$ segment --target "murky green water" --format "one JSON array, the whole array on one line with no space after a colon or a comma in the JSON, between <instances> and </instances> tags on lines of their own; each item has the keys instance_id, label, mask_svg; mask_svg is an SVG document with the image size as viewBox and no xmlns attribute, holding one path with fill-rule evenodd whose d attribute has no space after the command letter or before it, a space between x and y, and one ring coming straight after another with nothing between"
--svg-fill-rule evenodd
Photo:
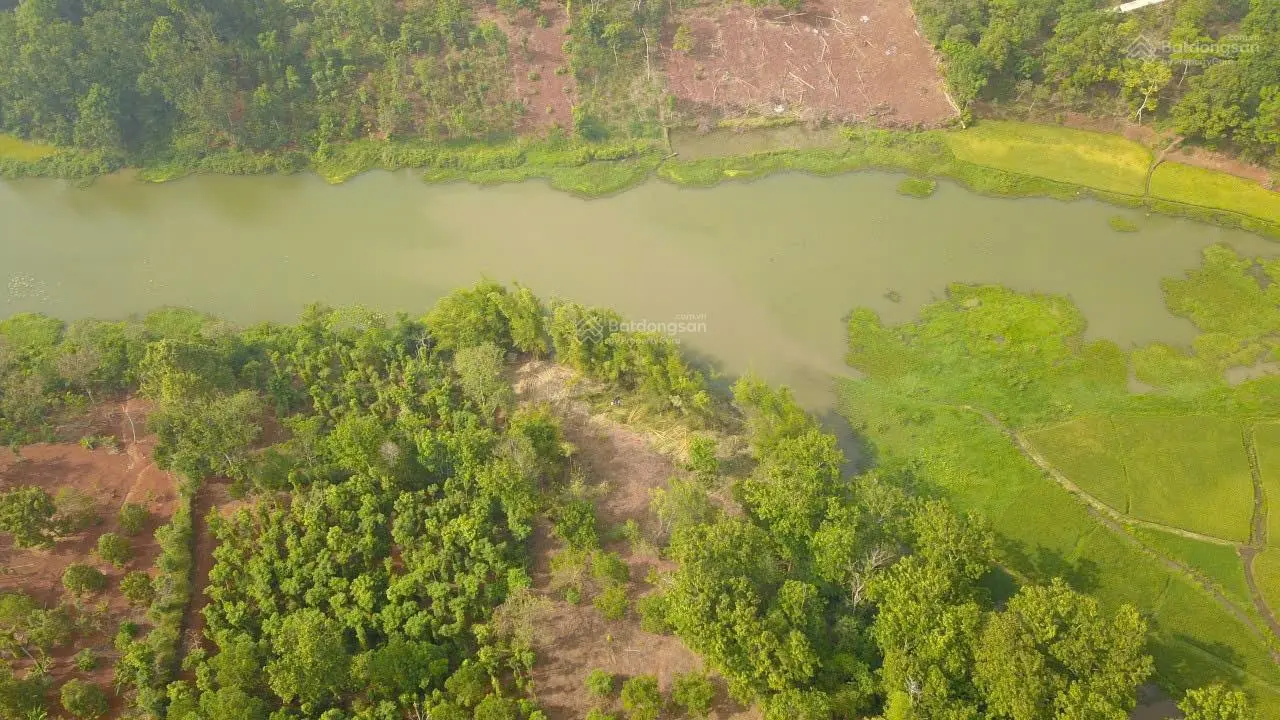
<instances>
[{"instance_id":1,"label":"murky green water","mask_svg":"<svg viewBox=\"0 0 1280 720\"><path fill-rule=\"evenodd\" d=\"M890 320L906 320L953 282L987 282L1071 296L1089 317L1092 335L1128 343L1154 340L1187 341L1193 328L1164 311L1158 280L1196 265L1201 247L1222 240L1250 254L1276 254L1280 247L1251 235L1165 218L1141 219L1143 232L1117 235L1106 227L1114 208L1089 202L987 199L946 184L928 201L901 198L894 190L898 175L860 174L828 179L789 175L698 191L653 183L605 200L583 201L535 183L490 188L425 185L409 174L377 173L334 188L311 176L245 178L203 177L150 187L119 176L79 190L51 180L0 184L0 316L29 309L68 318L122 316L164 304L191 305L241 322L291 319L310 301L423 311L444 292L481 279L518 280L538 292L612 306L634 319L660 323L692 318L706 330L682 336L690 346L719 360L730 373L752 369L772 380L790 383L815 410L830 407L830 375L844 372L842 318L855 305L871 306Z\"/></svg>"}]
</instances>

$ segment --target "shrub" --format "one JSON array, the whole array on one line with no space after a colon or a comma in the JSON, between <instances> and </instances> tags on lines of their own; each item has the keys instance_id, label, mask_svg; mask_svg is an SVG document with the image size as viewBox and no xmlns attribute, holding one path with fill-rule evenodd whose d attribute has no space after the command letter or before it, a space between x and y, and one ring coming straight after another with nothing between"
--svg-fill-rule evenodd
<instances>
[{"instance_id":1,"label":"shrub","mask_svg":"<svg viewBox=\"0 0 1280 720\"><path fill-rule=\"evenodd\" d=\"M616 552L610 552L596 551L592 556L592 572L596 580L602 583L624 583L630 580L630 571L627 565Z\"/></svg>"},{"instance_id":2,"label":"shrub","mask_svg":"<svg viewBox=\"0 0 1280 720\"><path fill-rule=\"evenodd\" d=\"M705 717L709 714L715 694L715 690L709 678L701 673L678 674L674 679L672 689L672 699L678 705L684 708L689 715L695 717Z\"/></svg>"},{"instance_id":3,"label":"shrub","mask_svg":"<svg viewBox=\"0 0 1280 720\"><path fill-rule=\"evenodd\" d=\"M81 595L99 592L106 587L106 576L94 567L79 562L68 566L62 577L62 583L67 590L77 595Z\"/></svg>"},{"instance_id":4,"label":"shrub","mask_svg":"<svg viewBox=\"0 0 1280 720\"><path fill-rule=\"evenodd\" d=\"M89 672L95 669L97 665L97 658L95 654L91 649L85 648L76 653L73 659L75 665L80 671Z\"/></svg>"},{"instance_id":5,"label":"shrub","mask_svg":"<svg viewBox=\"0 0 1280 720\"><path fill-rule=\"evenodd\" d=\"M118 534L108 532L99 537L96 546L96 552L100 558L118 568L123 567L133 555L129 541Z\"/></svg>"},{"instance_id":6,"label":"shrub","mask_svg":"<svg viewBox=\"0 0 1280 720\"><path fill-rule=\"evenodd\" d=\"M630 604L627 596L626 587L620 584L611 584L595 596L593 604L606 620L616 621L624 619Z\"/></svg>"},{"instance_id":7,"label":"shrub","mask_svg":"<svg viewBox=\"0 0 1280 720\"><path fill-rule=\"evenodd\" d=\"M152 580L146 572L135 571L127 574L120 583L120 590L131 606L136 607L144 607L150 605L154 598L155 594Z\"/></svg>"},{"instance_id":8,"label":"shrub","mask_svg":"<svg viewBox=\"0 0 1280 720\"><path fill-rule=\"evenodd\" d=\"M119 515L119 527L126 534L132 536L141 532L150 518L150 513L141 505L134 503L126 503L121 509Z\"/></svg>"},{"instance_id":9,"label":"shrub","mask_svg":"<svg viewBox=\"0 0 1280 720\"><path fill-rule=\"evenodd\" d=\"M585 717L585 720L617 720L616 716L598 708L592 708Z\"/></svg>"},{"instance_id":10,"label":"shrub","mask_svg":"<svg viewBox=\"0 0 1280 720\"><path fill-rule=\"evenodd\" d=\"M657 678L652 675L640 675L627 680L622 687L621 697L622 703L632 720L656 720L661 709L662 701Z\"/></svg>"},{"instance_id":11,"label":"shrub","mask_svg":"<svg viewBox=\"0 0 1280 720\"><path fill-rule=\"evenodd\" d=\"M0 533L13 534L15 545L20 548L52 546L55 527L53 519L56 508L54 502L44 490L33 485L14 489L0 494Z\"/></svg>"},{"instance_id":12,"label":"shrub","mask_svg":"<svg viewBox=\"0 0 1280 720\"><path fill-rule=\"evenodd\" d=\"M108 703L106 695L97 685L74 679L64 684L61 690L60 695L63 708L76 718L87 719L97 718L105 714L108 709Z\"/></svg>"},{"instance_id":13,"label":"shrub","mask_svg":"<svg viewBox=\"0 0 1280 720\"><path fill-rule=\"evenodd\" d=\"M591 671L587 676L585 682L586 687L589 693L594 697L602 699L610 697L614 691L615 679L614 675L602 669L598 668Z\"/></svg>"},{"instance_id":14,"label":"shrub","mask_svg":"<svg viewBox=\"0 0 1280 720\"><path fill-rule=\"evenodd\" d=\"M671 628L667 620L667 601L665 596L659 593L650 595L637 599L636 608L641 620L641 627L644 631L656 634L667 634L671 632Z\"/></svg>"},{"instance_id":15,"label":"shrub","mask_svg":"<svg viewBox=\"0 0 1280 720\"><path fill-rule=\"evenodd\" d=\"M74 534L82 532L98 522L100 518L96 513L93 499L87 494L75 488L62 488L57 492L54 501L57 511L57 524L61 534Z\"/></svg>"},{"instance_id":16,"label":"shrub","mask_svg":"<svg viewBox=\"0 0 1280 720\"><path fill-rule=\"evenodd\" d=\"M573 549L595 549L599 544L594 507L589 500L581 499L574 499L567 502L561 510L555 524L555 533Z\"/></svg>"}]
</instances>

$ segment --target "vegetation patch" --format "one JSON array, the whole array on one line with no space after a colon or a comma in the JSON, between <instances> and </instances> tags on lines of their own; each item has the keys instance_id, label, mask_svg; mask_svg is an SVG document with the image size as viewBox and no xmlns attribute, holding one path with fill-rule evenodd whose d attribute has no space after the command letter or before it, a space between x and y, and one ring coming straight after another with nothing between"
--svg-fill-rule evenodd
<instances>
[{"instance_id":1,"label":"vegetation patch","mask_svg":"<svg viewBox=\"0 0 1280 720\"><path fill-rule=\"evenodd\" d=\"M1268 606L1275 612L1276 607L1280 607L1280 550L1270 547L1255 557L1253 561L1253 572L1259 590Z\"/></svg>"},{"instance_id":2,"label":"vegetation patch","mask_svg":"<svg viewBox=\"0 0 1280 720\"><path fill-rule=\"evenodd\" d=\"M947 141L959 159L1007 171L1129 195L1144 195L1147 174L1152 158L1149 150L1120 136L1046 125L988 120L964 131L947 133Z\"/></svg>"},{"instance_id":3,"label":"vegetation patch","mask_svg":"<svg viewBox=\"0 0 1280 720\"><path fill-rule=\"evenodd\" d=\"M1267 540L1269 545L1280 547L1280 422L1259 423L1254 428L1254 441L1264 494L1268 505L1267 522Z\"/></svg>"},{"instance_id":4,"label":"vegetation patch","mask_svg":"<svg viewBox=\"0 0 1280 720\"><path fill-rule=\"evenodd\" d=\"M929 179L911 177L904 179L897 184L897 192L908 197L921 198L926 198L931 196L935 191L937 187L937 182Z\"/></svg>"},{"instance_id":5,"label":"vegetation patch","mask_svg":"<svg viewBox=\"0 0 1280 720\"><path fill-rule=\"evenodd\" d=\"M1108 224L1111 229L1117 232L1128 233L1138 232L1141 228L1136 222L1122 215L1113 215L1108 220Z\"/></svg>"},{"instance_id":6,"label":"vegetation patch","mask_svg":"<svg viewBox=\"0 0 1280 720\"><path fill-rule=\"evenodd\" d=\"M1251 473L1242 441L1242 426L1238 420L1207 416L1171 416L1119 415L1064 424L1030 435L1049 461L1080 486L1113 507L1136 518L1239 542L1248 541L1253 506Z\"/></svg>"},{"instance_id":7,"label":"vegetation patch","mask_svg":"<svg viewBox=\"0 0 1280 720\"><path fill-rule=\"evenodd\" d=\"M1220 172L1173 162L1164 162L1157 167L1151 177L1150 193L1156 198L1232 212L1260 219L1271 223L1280 224L1280 192L1269 190L1253 181Z\"/></svg>"},{"instance_id":8,"label":"vegetation patch","mask_svg":"<svg viewBox=\"0 0 1280 720\"><path fill-rule=\"evenodd\" d=\"M1157 530L1138 527L1130 530L1144 545L1188 567L1203 580L1209 581L1230 598L1241 608L1252 613L1254 606L1244 574L1242 559L1235 548L1201 541Z\"/></svg>"},{"instance_id":9,"label":"vegetation patch","mask_svg":"<svg viewBox=\"0 0 1280 720\"><path fill-rule=\"evenodd\" d=\"M51 156L59 152L57 148L47 144L25 140L6 134L0 134L0 158L25 163L33 163Z\"/></svg>"}]
</instances>

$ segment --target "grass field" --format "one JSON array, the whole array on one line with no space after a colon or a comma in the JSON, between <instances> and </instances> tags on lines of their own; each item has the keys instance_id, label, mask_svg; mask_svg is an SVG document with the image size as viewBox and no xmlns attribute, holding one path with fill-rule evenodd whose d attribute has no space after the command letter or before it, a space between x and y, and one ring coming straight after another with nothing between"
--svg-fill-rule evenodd
<instances>
[{"instance_id":1,"label":"grass field","mask_svg":"<svg viewBox=\"0 0 1280 720\"><path fill-rule=\"evenodd\" d=\"M1260 423L1254 427L1254 440L1264 493L1267 505L1267 538L1269 546L1280 547L1280 423Z\"/></svg>"},{"instance_id":2,"label":"grass field","mask_svg":"<svg viewBox=\"0 0 1280 720\"><path fill-rule=\"evenodd\" d=\"M1059 182L1072 183L1116 193L1141 195L1145 193L1146 176L1152 157L1149 150L1120 136L1059 127L1000 121L985 121L968 130L946 134L947 141L955 155L962 160L1003 170L1037 176Z\"/></svg>"},{"instance_id":3,"label":"grass field","mask_svg":"<svg viewBox=\"0 0 1280 720\"><path fill-rule=\"evenodd\" d=\"M1116 509L1134 517L1238 542L1248 541L1252 509L1252 482L1238 420L1205 416L1130 416L1084 418L1029 434L1030 438L1052 463L1076 484Z\"/></svg>"},{"instance_id":4,"label":"grass field","mask_svg":"<svg viewBox=\"0 0 1280 720\"><path fill-rule=\"evenodd\" d=\"M1244 609L1251 609L1253 604L1243 570L1243 561L1234 548L1199 541L1148 528L1135 528L1131 531L1142 542L1150 548L1193 569L1210 581Z\"/></svg>"},{"instance_id":5,"label":"grass field","mask_svg":"<svg viewBox=\"0 0 1280 720\"><path fill-rule=\"evenodd\" d=\"M1275 223L1280 223L1280 192L1271 191L1252 181L1226 174L1183 164L1166 162L1157 167L1151 179L1151 194L1158 198L1235 212L1260 218Z\"/></svg>"},{"instance_id":6,"label":"grass field","mask_svg":"<svg viewBox=\"0 0 1280 720\"><path fill-rule=\"evenodd\" d=\"M1280 549L1269 548L1254 558L1253 569L1256 583L1266 603L1274 610L1280 607Z\"/></svg>"},{"instance_id":7,"label":"grass field","mask_svg":"<svg viewBox=\"0 0 1280 720\"><path fill-rule=\"evenodd\" d=\"M6 134L0 134L0 158L6 158L23 162L34 162L53 155L58 152L57 148L45 144L29 142Z\"/></svg>"}]
</instances>

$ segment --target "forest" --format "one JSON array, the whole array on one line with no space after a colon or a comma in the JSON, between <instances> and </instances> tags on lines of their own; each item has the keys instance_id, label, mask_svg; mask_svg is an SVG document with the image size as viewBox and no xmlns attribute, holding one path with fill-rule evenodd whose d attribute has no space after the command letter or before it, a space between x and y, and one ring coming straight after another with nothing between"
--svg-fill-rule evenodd
<instances>
[{"instance_id":1,"label":"forest","mask_svg":"<svg viewBox=\"0 0 1280 720\"><path fill-rule=\"evenodd\" d=\"M114 591L92 566L67 573L63 601L45 608L20 591L0 594L0 719L42 718L55 701L76 718L103 717L110 700L127 702L129 716L155 718L526 720L545 718L532 672L545 658L529 625L532 536L546 526L564 547L551 562L589 565L603 588L592 603L611 622L635 612L647 633L673 634L704 661L706 671L661 689L652 675L627 678L620 695L625 718L703 717L719 683L734 702L759 706L767 720L846 718L1126 718L1140 685L1154 679L1146 619L1129 604L1108 608L1064 580L999 582L995 533L979 517L957 513L930 493L922 465L890 461L851 476L837 441L784 390L744 376L728 392L687 360L669 336L618 331L618 314L565 301L543 301L524 288L484 283L449 295L422 317L312 306L293 325L263 324L242 328L191 311L164 309L127 321L75 321L21 313L0 322L0 436L18 456L103 400L139 395L152 405L145 424L156 437L154 460L181 479L179 508L155 536L162 549L151 580L121 581L140 609L115 631L114 680L109 689L74 676L55 688L50 670L93 605L82 598ZM591 502L575 490L574 449L549 405L515 402L512 367L537 358L550 358L613 398L685 430L677 471L653 501L662 531L646 538L671 565L648 580L653 590L634 600L610 591L627 568L601 549L605 533ZM66 506L37 487L5 487L0 497L0 536L19 546L53 546L78 531ZM209 483L229 484L239 508L204 518L215 540L200 642L183 644L184 607L192 600L192 499ZM1178 691L1179 705L1195 720L1243 720L1253 715L1244 693L1217 684ZM610 696L614 678L601 670L586 680L594 695ZM104 560L122 553L118 539L97 545ZM597 706L591 720L618 717Z\"/></svg>"},{"instance_id":2,"label":"forest","mask_svg":"<svg viewBox=\"0 0 1280 720\"><path fill-rule=\"evenodd\" d=\"M546 28L552 13L567 13L562 63L553 70L573 82L572 124L552 131L561 139L594 142L661 138L662 127L682 118L660 72L659 41L683 29L680 53L693 42L675 13L698 3L607 0L547 9L532 0L501 0L494 6L457 0L311 0L307 2L24 0L0 11L0 130L31 141L80 150L81 174L102 172L128 164L200 165L206 169L245 167L245 155L269 159L273 169L290 170L326 161L339 146L363 139L436 144L509 139L520 135L522 120L553 108L514 91L513 58L530 56L528 32L504 33L495 19L530 12ZM1263 165L1275 161L1280 144L1280 0L1177 0L1127 15L1108 12L1109 0L913 0L921 28L941 54L951 96L966 117L1020 113L1060 119L1070 112L1170 127L1191 141L1230 151ZM768 12L804 12L789 2Z\"/></svg>"},{"instance_id":3,"label":"forest","mask_svg":"<svg viewBox=\"0 0 1280 720\"><path fill-rule=\"evenodd\" d=\"M1155 117L1189 139L1211 146L1233 150L1260 163L1274 163L1280 152L1280 3L1275 0L1178 0L1125 15L1098 10L1113 4L1087 0L913 0L923 31L943 53L949 85L956 100L963 106L996 104L1058 112L1070 111L1123 118L1138 122Z\"/></svg>"}]
</instances>

